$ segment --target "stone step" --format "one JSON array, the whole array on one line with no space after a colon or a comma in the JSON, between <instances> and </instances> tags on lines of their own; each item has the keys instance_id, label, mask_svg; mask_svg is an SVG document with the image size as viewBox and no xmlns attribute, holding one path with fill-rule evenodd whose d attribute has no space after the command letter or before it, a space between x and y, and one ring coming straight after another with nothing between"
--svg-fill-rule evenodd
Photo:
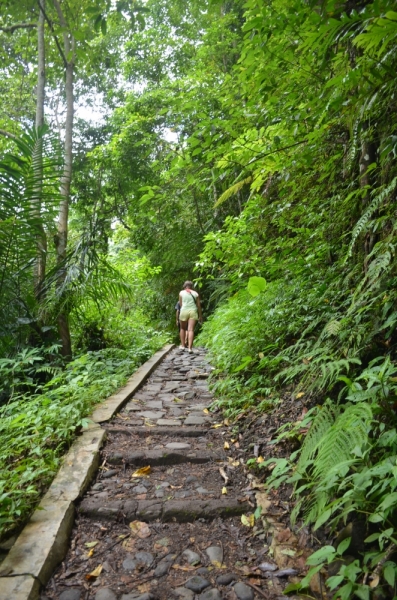
<instances>
[{"instance_id":1,"label":"stone step","mask_svg":"<svg viewBox=\"0 0 397 600\"><path fill-rule=\"evenodd\" d=\"M107 457L107 463L114 465L125 464L139 466L152 466L173 465L185 463L190 463L201 464L213 461L225 461L225 454L221 451L217 452L194 452L189 448L182 450L163 449L138 451L126 454L120 453L116 453Z\"/></svg>"},{"instance_id":2,"label":"stone step","mask_svg":"<svg viewBox=\"0 0 397 600\"><path fill-rule=\"evenodd\" d=\"M107 502L97 498L89 497L82 501L78 510L79 514L97 520L109 520L113 521L122 520L131 521L136 519L149 522L159 519L163 522L173 521L183 523L192 522L200 518L208 519L227 518L241 515L250 510L249 504L245 502L240 502L236 499L222 499L200 500L196 499L184 500L169 500L164 502L157 500L118 500Z\"/></svg>"},{"instance_id":3,"label":"stone step","mask_svg":"<svg viewBox=\"0 0 397 600\"><path fill-rule=\"evenodd\" d=\"M181 427L178 423L178 426L166 427L168 426L140 427L107 426L105 423L104 428L110 433L118 433L127 435L150 436L154 436L158 435L174 437L200 437L204 436L208 433L208 429L196 427Z\"/></svg>"}]
</instances>

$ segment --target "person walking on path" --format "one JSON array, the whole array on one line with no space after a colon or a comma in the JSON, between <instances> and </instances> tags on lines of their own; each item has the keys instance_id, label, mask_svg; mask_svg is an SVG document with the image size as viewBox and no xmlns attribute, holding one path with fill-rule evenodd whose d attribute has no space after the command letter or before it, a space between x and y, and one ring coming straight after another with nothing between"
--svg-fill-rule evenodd
<instances>
[{"instance_id":1,"label":"person walking on path","mask_svg":"<svg viewBox=\"0 0 397 600\"><path fill-rule=\"evenodd\" d=\"M175 306L176 316L176 325L179 331L180 331L181 327L180 322L180 313L181 307L179 301L179 299ZM185 345L189 344L188 343L188 332L186 329L185 336Z\"/></svg>"},{"instance_id":2,"label":"person walking on path","mask_svg":"<svg viewBox=\"0 0 397 600\"><path fill-rule=\"evenodd\" d=\"M188 336L188 350L191 354L194 338L194 330L196 323L199 320L202 324L202 311L199 294L193 289L193 283L190 281L186 281L183 285L183 289L179 295L180 313L179 317L180 321L180 339L181 343L180 348L185 350L186 344L186 331Z\"/></svg>"}]
</instances>

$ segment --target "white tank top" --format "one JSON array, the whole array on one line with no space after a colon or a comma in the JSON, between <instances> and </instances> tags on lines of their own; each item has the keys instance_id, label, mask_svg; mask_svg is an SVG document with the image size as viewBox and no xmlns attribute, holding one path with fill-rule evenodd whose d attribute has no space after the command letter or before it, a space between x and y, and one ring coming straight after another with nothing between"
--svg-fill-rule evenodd
<instances>
[{"instance_id":1,"label":"white tank top","mask_svg":"<svg viewBox=\"0 0 397 600\"><path fill-rule=\"evenodd\" d=\"M192 296L196 299L197 299L198 295L198 293L192 290L189 292L185 291L187 290L183 290L179 293L182 299L182 310L195 310L197 309L197 305L195 301Z\"/></svg>"}]
</instances>

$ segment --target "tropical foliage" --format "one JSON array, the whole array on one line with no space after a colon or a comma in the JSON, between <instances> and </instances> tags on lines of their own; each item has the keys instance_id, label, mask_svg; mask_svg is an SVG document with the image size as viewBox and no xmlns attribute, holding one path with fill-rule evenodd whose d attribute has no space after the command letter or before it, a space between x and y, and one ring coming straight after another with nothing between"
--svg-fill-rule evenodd
<instances>
[{"instance_id":1,"label":"tropical foliage","mask_svg":"<svg viewBox=\"0 0 397 600\"><path fill-rule=\"evenodd\" d=\"M396 95L397 12L391 0L304 1L300 0L148 0L144 3L91 0L67 3L47 0L43 39L47 66L45 113L46 127L34 120L33 76L40 75L32 37L41 28L37 4L5 8L0 27L4 65L0 72L0 89L20 90L18 106L7 100L0 118L2 159L0 166L0 352L5 376L2 396L16 411L30 393L39 398L71 357L72 348L79 362L89 352L114 352L158 346L164 340L180 285L194 271L208 318L200 335L217 369L214 384L220 406L232 417L242 410L270 410L285 390L310 397L315 406L305 419L310 431L297 455L276 464L270 485L291 481L297 502L295 515L315 527L332 526L363 512L376 528L363 561L329 583L341 597L369 597L368 577L380 563L379 577L393 587L395 566L389 553L394 537L395 515L387 497L394 498L396 334L397 308L395 256L397 172ZM343 546L313 558L315 568L345 550ZM46 357L35 370L24 361L32 352ZM73 122L68 116L74 101L81 116ZM87 106L98 112L96 121L89 120ZM73 430L86 408L70 421ZM62 360L53 349L61 342ZM77 78L70 92L70 74Z\"/></svg>"}]
</instances>

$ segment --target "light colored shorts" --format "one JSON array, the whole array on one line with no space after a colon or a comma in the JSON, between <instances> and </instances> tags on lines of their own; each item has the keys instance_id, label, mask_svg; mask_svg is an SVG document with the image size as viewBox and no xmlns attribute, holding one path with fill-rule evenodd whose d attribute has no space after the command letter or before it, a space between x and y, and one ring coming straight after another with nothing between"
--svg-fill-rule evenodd
<instances>
[{"instance_id":1,"label":"light colored shorts","mask_svg":"<svg viewBox=\"0 0 397 600\"><path fill-rule=\"evenodd\" d=\"M180 321L187 321L190 319L198 320L198 311L195 309L185 309L184 311L183 307L180 313L180 318L179 316Z\"/></svg>"}]
</instances>

